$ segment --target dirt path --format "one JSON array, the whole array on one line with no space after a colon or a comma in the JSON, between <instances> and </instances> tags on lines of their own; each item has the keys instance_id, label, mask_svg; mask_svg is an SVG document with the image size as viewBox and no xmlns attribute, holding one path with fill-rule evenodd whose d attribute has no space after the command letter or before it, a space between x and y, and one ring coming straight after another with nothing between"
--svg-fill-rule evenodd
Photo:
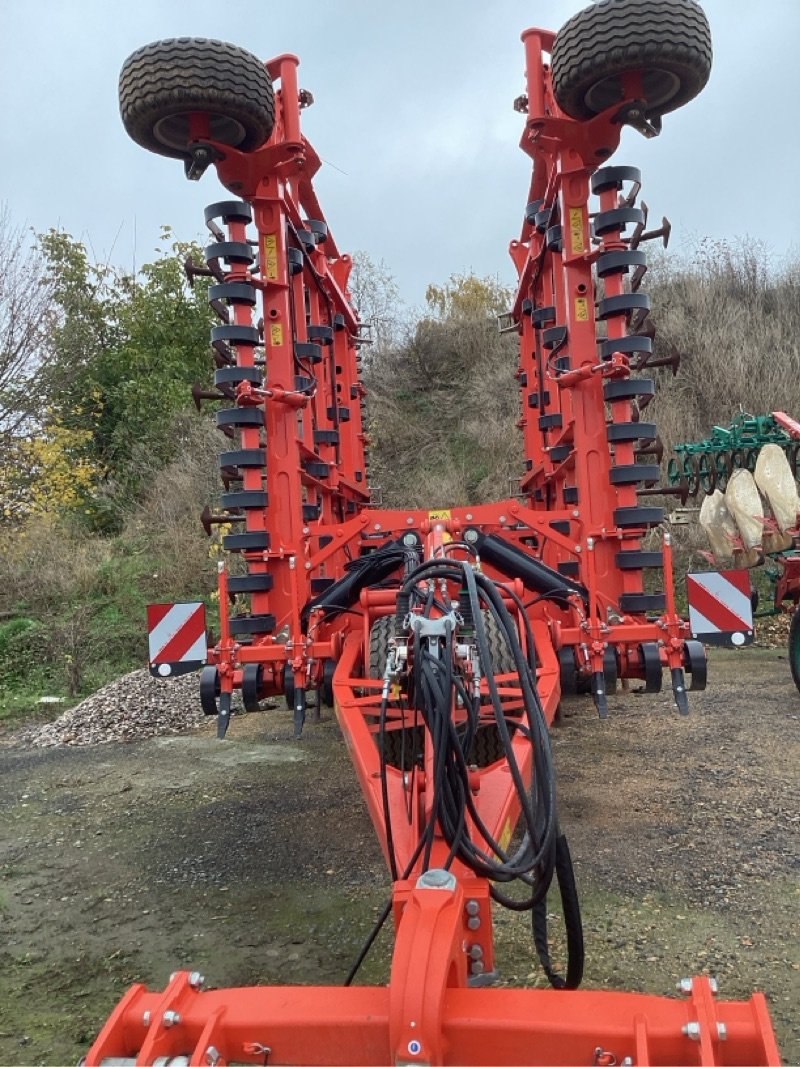
<instances>
[{"instance_id":1,"label":"dirt path","mask_svg":"<svg viewBox=\"0 0 800 1067\"><path fill-rule=\"evenodd\" d=\"M388 879L335 722L310 723L302 743L289 742L289 715L282 710L235 720L226 743L217 743L209 726L198 734L86 749L25 750L0 744L3 797L0 824L0 1064L76 1063L119 997L133 980L160 988L177 966L202 970L214 986L260 982L341 982L389 891ZM555 736L562 818L576 862L588 941L587 986L673 993L677 978L702 971L719 977L722 997L747 996L755 987L768 991L783 1053L789 1063L800 1063L800 886L798 882L800 702L786 663L775 650L716 655L709 692L693 695L693 715L680 720L666 696L631 695L612 701L609 722L599 723L587 702L572 704ZM540 985L524 918L498 914L499 959L504 981ZM361 974L366 982L386 979L389 939L380 941Z\"/></svg>"}]
</instances>

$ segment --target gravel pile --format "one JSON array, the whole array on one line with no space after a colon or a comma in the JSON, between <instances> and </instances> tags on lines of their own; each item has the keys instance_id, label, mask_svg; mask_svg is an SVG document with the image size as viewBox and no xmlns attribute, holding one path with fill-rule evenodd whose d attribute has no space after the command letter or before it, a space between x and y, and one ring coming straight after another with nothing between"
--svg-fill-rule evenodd
<instances>
[{"instance_id":1,"label":"gravel pile","mask_svg":"<svg viewBox=\"0 0 800 1067\"><path fill-rule=\"evenodd\" d=\"M199 674L193 673L170 679L152 677L147 669L138 669L108 684L52 722L31 729L18 737L17 742L28 746L45 747L60 745L86 746L115 741L134 741L159 735L172 734L198 727L205 721L199 702Z\"/></svg>"}]
</instances>

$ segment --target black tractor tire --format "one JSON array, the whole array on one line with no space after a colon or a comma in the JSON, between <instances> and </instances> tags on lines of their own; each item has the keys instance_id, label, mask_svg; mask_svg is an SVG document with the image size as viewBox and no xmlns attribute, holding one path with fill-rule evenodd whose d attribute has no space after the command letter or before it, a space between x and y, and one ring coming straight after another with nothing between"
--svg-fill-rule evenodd
<instances>
[{"instance_id":1,"label":"black tractor tire","mask_svg":"<svg viewBox=\"0 0 800 1067\"><path fill-rule=\"evenodd\" d=\"M483 611L483 620L486 632L487 642L492 661L492 667L495 674L499 675L511 673L517 674L516 663L504 635L499 623L494 615L488 611ZM485 666L482 671L486 673Z\"/></svg>"},{"instance_id":2,"label":"black tractor tire","mask_svg":"<svg viewBox=\"0 0 800 1067\"><path fill-rule=\"evenodd\" d=\"M643 73L643 90L648 118L655 119L680 107L695 97L708 81L712 63L711 35L706 15L695 0L599 0L567 21L556 36L552 52L552 76L554 96L561 109L575 119L587 119L624 100L621 76L638 71Z\"/></svg>"},{"instance_id":3,"label":"black tractor tire","mask_svg":"<svg viewBox=\"0 0 800 1067\"><path fill-rule=\"evenodd\" d=\"M152 43L131 54L122 66L119 81L119 102L122 121L130 137L141 146L158 154L181 159L189 158L189 116L192 112L207 113L210 118L210 135L212 139L242 151L253 151L268 139L274 126L275 105L272 81L263 63L251 53L235 45L205 38L172 38Z\"/></svg>"},{"instance_id":4,"label":"black tractor tire","mask_svg":"<svg viewBox=\"0 0 800 1067\"><path fill-rule=\"evenodd\" d=\"M394 635L395 618L393 614L378 618L370 629L370 636L368 677L374 679L383 679L389 653L391 640Z\"/></svg>"}]
</instances>

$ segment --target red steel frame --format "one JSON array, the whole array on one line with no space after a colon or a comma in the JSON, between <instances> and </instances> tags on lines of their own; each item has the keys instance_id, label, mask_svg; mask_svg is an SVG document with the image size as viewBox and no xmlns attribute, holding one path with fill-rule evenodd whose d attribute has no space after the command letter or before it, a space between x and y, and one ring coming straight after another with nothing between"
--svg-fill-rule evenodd
<instances>
[{"instance_id":1,"label":"red steel frame","mask_svg":"<svg viewBox=\"0 0 800 1067\"><path fill-rule=\"evenodd\" d=\"M240 685L247 664L261 665L261 695L283 691L288 663L296 689L322 685L325 661L335 661L334 703L376 829L387 852L381 773L386 773L390 812L399 812L392 838L399 871L392 898L397 938L388 988L290 987L202 991L200 976L179 971L162 993L134 986L112 1014L84 1062L151 1064L159 1057L187 1056L189 1063L420 1064L690 1064L781 1063L763 994L742 1003L717 1003L715 983L703 976L686 983L684 1000L621 993L470 988L470 977L494 970L490 885L455 860L449 889L419 887L422 860L412 861L431 798L430 753L415 775L383 765L375 737L384 681L367 678L370 627L397 609L394 589L364 588L352 610L329 621L321 608L302 615L313 594L312 579L341 579L347 560L413 532L430 560L471 529L502 537L552 566L573 562L588 594L557 603L539 598L528 610L538 657L538 689L548 723L558 708L563 670L557 650L573 646L583 673L602 672L607 648L615 648L622 676L642 676L641 644L653 641L665 666L683 668L686 626L674 608L669 540L664 538L666 612L656 620L619 611L619 597L640 591L641 574L619 571L616 554L639 547L644 528L618 528L615 509L637 506L636 488L609 484L612 463L634 463L632 443L609 449L603 383L628 377L631 361L622 353L598 359L593 264L600 252L627 247L617 231L593 250L588 205L590 175L618 144L621 126L615 111L580 123L562 115L553 98L546 58L554 34L532 29L523 35L527 62L527 120L521 146L536 160L531 196L566 221L564 251L554 252L530 222L510 248L521 279L513 316L521 337L521 378L529 388L549 389L562 422L555 433L526 416L522 422L528 468L519 499L445 511L378 510L369 506L358 372L359 323L346 289L351 260L340 254L329 232L324 242L299 241L297 235L324 220L310 182L320 161L301 133L296 57L283 55L266 65L279 87L276 128L266 146L247 155L209 141L203 116L196 116L196 138L220 154L216 167L223 184L253 206L261 270L233 264L225 280L242 280L262 290L267 371L265 385L243 380L236 388L237 406L264 408L266 445L260 427L242 428L242 448L267 450L265 469L241 469L243 489L269 492L269 508L247 510L246 531L270 533L269 548L244 553L249 575L271 574L273 588L252 594L252 616L275 615L274 626L245 643L232 631L226 568L220 575L222 638L210 656L224 695ZM510 837L520 810L503 760L472 771L471 786L483 819L499 840ZM294 343L307 343L310 324L331 326L334 340L315 371L316 393L298 390ZM555 307L555 321L566 326L570 362L556 367L531 322L530 308ZM522 704L518 679L508 674L497 678L504 709L511 719ZM512 744L525 777L532 775L531 744L517 733ZM508 593L526 594L520 578L483 566ZM235 356L237 366L256 366L256 344L239 344ZM612 405L611 422L633 419L629 400ZM445 867L446 842L435 842L429 868ZM404 710L391 709L387 729L408 725ZM231 222L229 241L246 240L245 223ZM622 276L607 280L606 296L623 293ZM250 309L237 306L233 321L250 326ZM617 206L615 190L601 195L601 211ZM568 457L553 462L551 448L569 444ZM624 337L625 325L617 318L608 336Z\"/></svg>"}]
</instances>

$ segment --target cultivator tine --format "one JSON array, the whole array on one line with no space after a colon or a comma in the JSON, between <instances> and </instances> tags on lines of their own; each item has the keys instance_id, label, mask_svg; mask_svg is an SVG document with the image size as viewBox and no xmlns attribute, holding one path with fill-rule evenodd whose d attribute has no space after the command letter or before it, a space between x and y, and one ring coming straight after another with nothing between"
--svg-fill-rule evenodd
<instances>
[{"instance_id":1,"label":"cultivator tine","mask_svg":"<svg viewBox=\"0 0 800 1067\"><path fill-rule=\"evenodd\" d=\"M688 697L686 689L684 670L681 667L671 668L672 687L676 705L681 715L689 715L689 710Z\"/></svg>"},{"instance_id":2,"label":"cultivator tine","mask_svg":"<svg viewBox=\"0 0 800 1067\"><path fill-rule=\"evenodd\" d=\"M217 339L212 342L211 346L213 350L212 357L217 368L234 365L236 361L233 353L228 345L222 339Z\"/></svg>"},{"instance_id":3,"label":"cultivator tine","mask_svg":"<svg viewBox=\"0 0 800 1067\"><path fill-rule=\"evenodd\" d=\"M183 267L190 287L194 287L195 278L200 277L209 277L216 276L214 272L207 267L197 265L190 254L184 261Z\"/></svg>"},{"instance_id":4,"label":"cultivator tine","mask_svg":"<svg viewBox=\"0 0 800 1067\"><path fill-rule=\"evenodd\" d=\"M636 225L632 234L629 245L630 249L635 250L643 242L662 238L664 249L668 246L669 239L671 232L671 224L669 220L666 216L662 216L662 224L658 229L648 230L645 229L647 223L648 209L647 205L642 201L641 208L644 214L644 219Z\"/></svg>"},{"instance_id":5,"label":"cultivator tine","mask_svg":"<svg viewBox=\"0 0 800 1067\"><path fill-rule=\"evenodd\" d=\"M227 240L226 234L212 217L205 222L207 227L214 237L216 241L221 242Z\"/></svg>"},{"instance_id":6,"label":"cultivator tine","mask_svg":"<svg viewBox=\"0 0 800 1067\"><path fill-rule=\"evenodd\" d=\"M641 221L637 222L631 235L628 245L630 250L636 250L640 242L646 226L649 212L648 205L643 200L640 205L640 209L643 215Z\"/></svg>"},{"instance_id":7,"label":"cultivator tine","mask_svg":"<svg viewBox=\"0 0 800 1067\"><path fill-rule=\"evenodd\" d=\"M664 248L667 248L671 231L671 223L665 215L662 219L662 225L657 229L641 233L640 242L662 238Z\"/></svg>"},{"instance_id":8,"label":"cultivator tine","mask_svg":"<svg viewBox=\"0 0 800 1067\"><path fill-rule=\"evenodd\" d=\"M305 722L307 702L306 699L306 689L303 687L296 687L294 691L294 698L293 702L294 712L294 740L300 739Z\"/></svg>"},{"instance_id":9,"label":"cultivator tine","mask_svg":"<svg viewBox=\"0 0 800 1067\"><path fill-rule=\"evenodd\" d=\"M234 522L243 521L245 517L243 513L238 509L226 514L216 514L212 513L209 505L206 505L200 515L200 521L207 536L211 536L213 525L225 525Z\"/></svg>"},{"instance_id":10,"label":"cultivator tine","mask_svg":"<svg viewBox=\"0 0 800 1067\"><path fill-rule=\"evenodd\" d=\"M641 265L635 269L631 279L630 288L632 293L637 292L648 269L647 265Z\"/></svg>"},{"instance_id":11,"label":"cultivator tine","mask_svg":"<svg viewBox=\"0 0 800 1067\"><path fill-rule=\"evenodd\" d=\"M673 376L677 375L681 360L681 354L674 349L672 353L666 356L655 357L649 353L643 354L635 361L631 361L631 369L638 372L647 369L653 369L659 367L671 367Z\"/></svg>"},{"instance_id":12,"label":"cultivator tine","mask_svg":"<svg viewBox=\"0 0 800 1067\"><path fill-rule=\"evenodd\" d=\"M642 187L641 181L635 179L632 183L630 191L625 197L620 196L618 199L618 206L622 208L635 206L635 204Z\"/></svg>"},{"instance_id":13,"label":"cultivator tine","mask_svg":"<svg viewBox=\"0 0 800 1067\"><path fill-rule=\"evenodd\" d=\"M635 455L636 459L650 455L654 456L659 464L663 461L664 449L663 442L660 437L656 437L652 443L641 447L636 450ZM633 421L639 421L637 419Z\"/></svg>"},{"instance_id":14,"label":"cultivator tine","mask_svg":"<svg viewBox=\"0 0 800 1067\"><path fill-rule=\"evenodd\" d=\"M674 496L679 498L681 506L685 506L687 500L690 494L690 489L688 480L682 475L677 483L668 487L659 486L639 490L639 496Z\"/></svg>"},{"instance_id":15,"label":"cultivator tine","mask_svg":"<svg viewBox=\"0 0 800 1067\"><path fill-rule=\"evenodd\" d=\"M191 389L191 393L195 406L199 412L202 408L202 402L206 400L210 401L235 400L235 393L223 389L217 390L205 390L196 382Z\"/></svg>"},{"instance_id":16,"label":"cultivator tine","mask_svg":"<svg viewBox=\"0 0 800 1067\"><path fill-rule=\"evenodd\" d=\"M608 716L608 708L605 675L602 671L600 672L594 672L592 676L592 693L595 705L597 709L599 718L605 720Z\"/></svg>"},{"instance_id":17,"label":"cultivator tine","mask_svg":"<svg viewBox=\"0 0 800 1067\"><path fill-rule=\"evenodd\" d=\"M217 723L217 737L221 740L225 738L229 726L231 711L232 693L223 691L220 695L219 700L219 709Z\"/></svg>"}]
</instances>

